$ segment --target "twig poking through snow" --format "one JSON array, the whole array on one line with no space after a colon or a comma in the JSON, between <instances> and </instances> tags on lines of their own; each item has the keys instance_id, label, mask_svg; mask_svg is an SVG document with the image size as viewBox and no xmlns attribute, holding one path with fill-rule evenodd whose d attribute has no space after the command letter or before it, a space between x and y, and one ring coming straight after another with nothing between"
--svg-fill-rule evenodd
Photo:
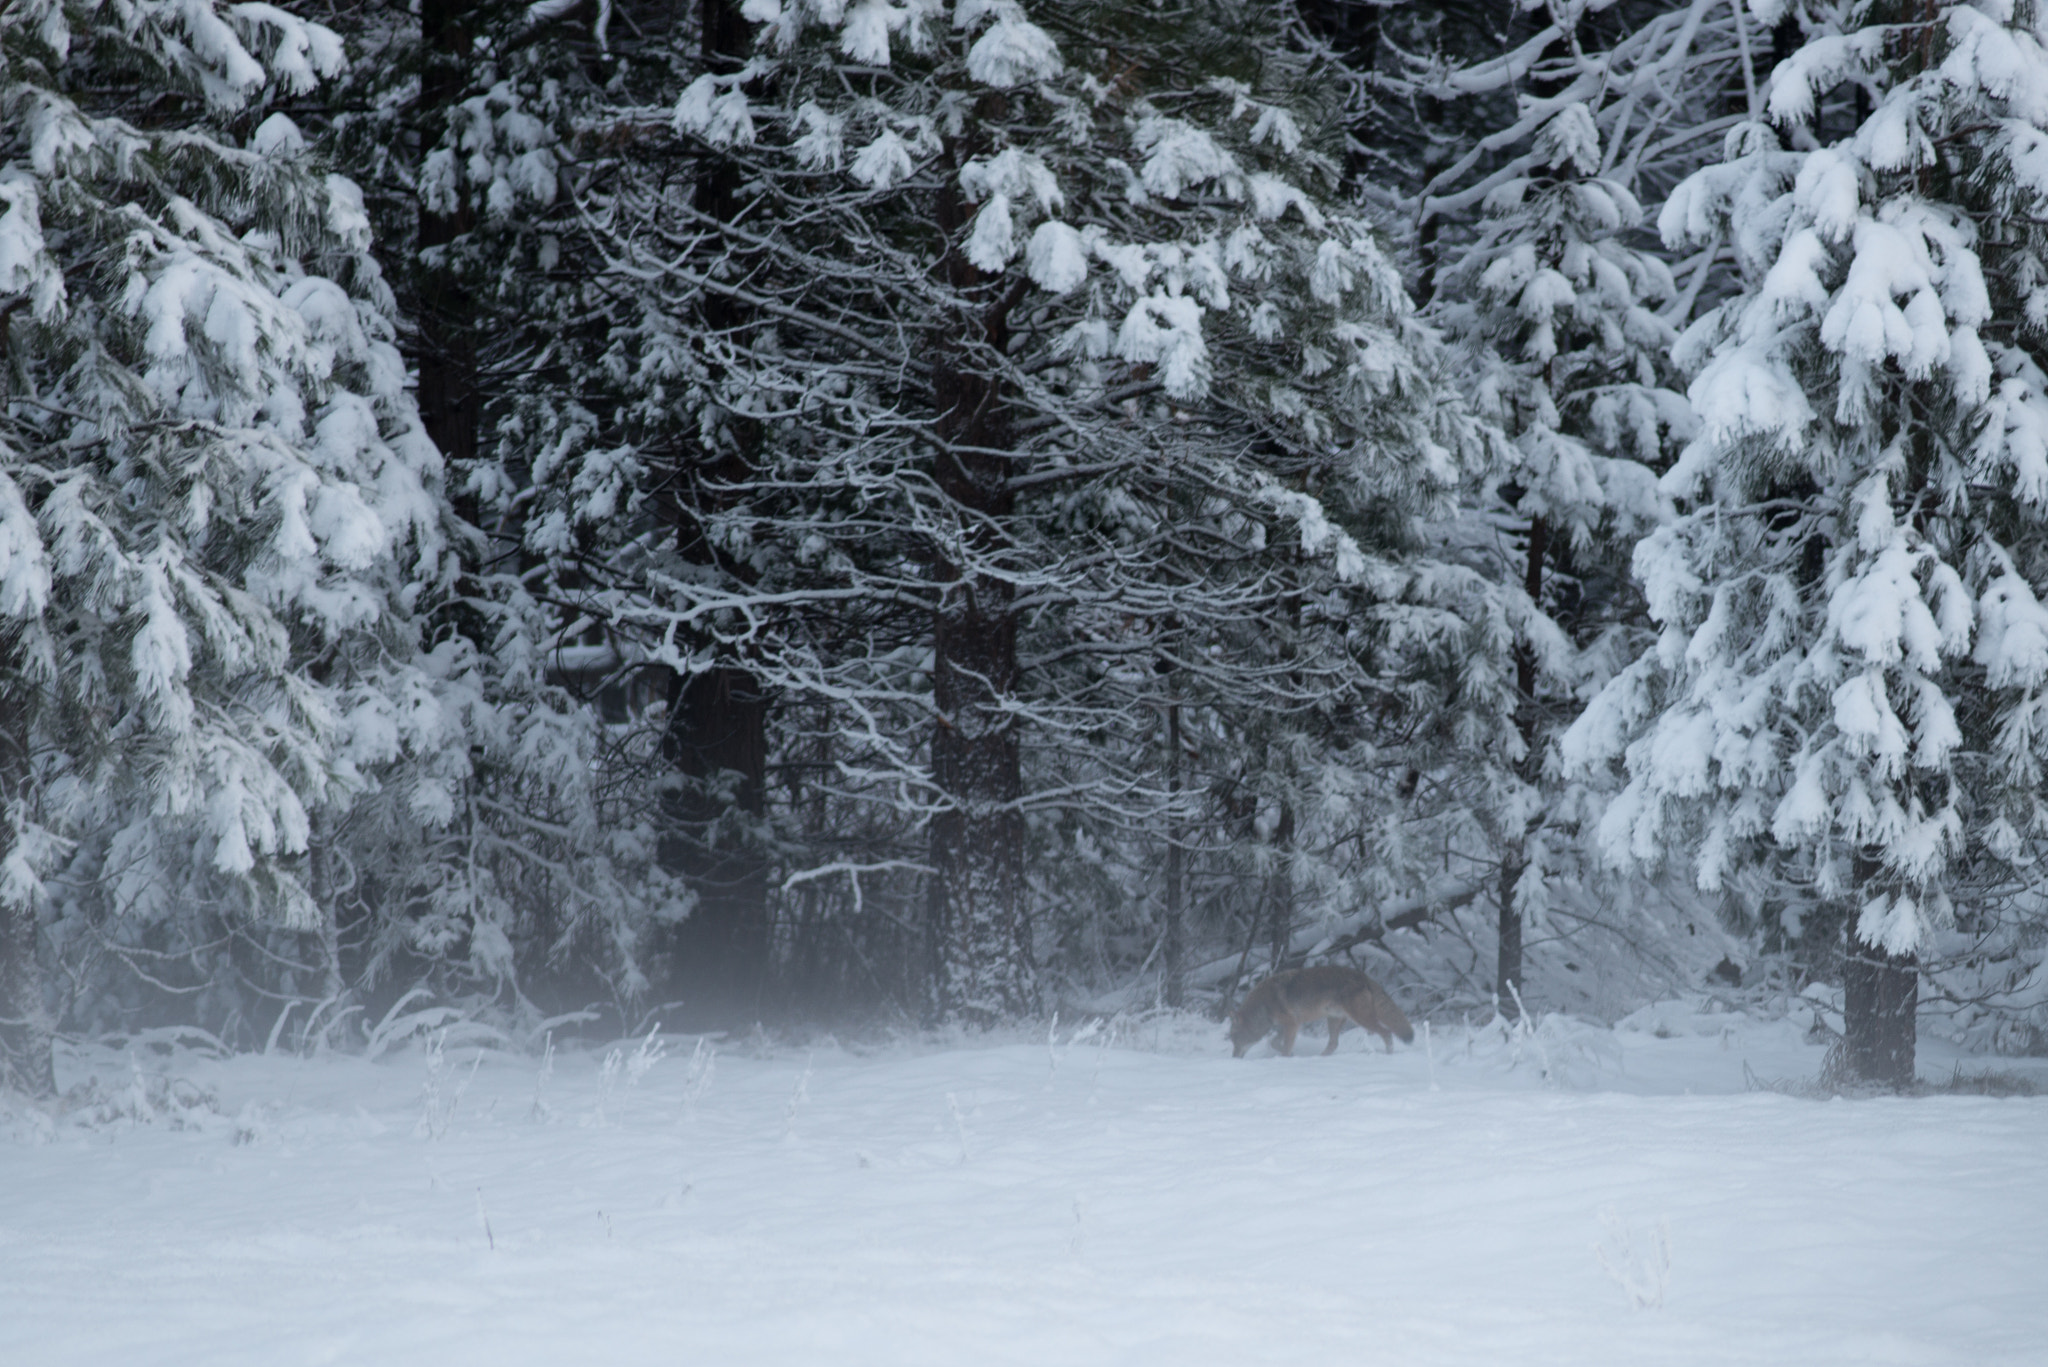
<instances>
[{"instance_id":1,"label":"twig poking through snow","mask_svg":"<svg viewBox=\"0 0 2048 1367\"><path fill-rule=\"evenodd\" d=\"M683 1092L683 1098L686 1118L692 1116L697 1102L710 1086L715 1070L716 1050L701 1037L696 1042L691 1058L687 1066Z\"/></svg>"},{"instance_id":2,"label":"twig poking through snow","mask_svg":"<svg viewBox=\"0 0 2048 1367\"><path fill-rule=\"evenodd\" d=\"M484 1201L481 1187L476 1188L477 1212L480 1225L487 1238L487 1244L490 1250L495 1251L495 1242Z\"/></svg>"},{"instance_id":3,"label":"twig poking through snow","mask_svg":"<svg viewBox=\"0 0 2048 1367\"><path fill-rule=\"evenodd\" d=\"M666 1057L666 1044L656 1039L660 1024L656 1023L631 1057L626 1063L627 1085L635 1085L659 1062Z\"/></svg>"},{"instance_id":4,"label":"twig poking through snow","mask_svg":"<svg viewBox=\"0 0 2048 1367\"><path fill-rule=\"evenodd\" d=\"M623 1074L628 1086L635 1086L666 1054L666 1045L657 1039L659 1026L656 1022L630 1057L617 1047L608 1052L601 1066L599 1078L599 1098L595 1122L600 1126L607 1124L607 1108L614 1094L619 1077Z\"/></svg>"},{"instance_id":5,"label":"twig poking through snow","mask_svg":"<svg viewBox=\"0 0 2048 1367\"><path fill-rule=\"evenodd\" d=\"M445 1058L446 1029L430 1036L424 1055L427 1078L423 1088L423 1111L415 1132L425 1134L430 1140L439 1141L447 1131L463 1097L481 1064L483 1052L478 1050L469 1071L454 1087L452 1094L447 1094L444 1089L448 1068Z\"/></svg>"}]
</instances>

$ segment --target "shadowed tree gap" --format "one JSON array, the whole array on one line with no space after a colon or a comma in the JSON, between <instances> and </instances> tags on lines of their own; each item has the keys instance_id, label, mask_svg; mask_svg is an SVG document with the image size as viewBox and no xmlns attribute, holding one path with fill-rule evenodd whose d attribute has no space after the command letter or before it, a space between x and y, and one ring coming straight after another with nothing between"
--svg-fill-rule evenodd
<instances>
[{"instance_id":1,"label":"shadowed tree gap","mask_svg":"<svg viewBox=\"0 0 2048 1367\"><path fill-rule=\"evenodd\" d=\"M759 1014L773 954L765 857L758 826L765 812L768 704L759 679L743 662L722 652L716 665L672 680L662 755L679 780L666 803L671 830L663 860L697 895L690 918L658 936L653 957L661 992L680 1003L682 1021L698 1024L733 1023ZM753 474L763 438L758 422L727 411L720 434L707 445L690 436L673 484L678 553L686 563L744 577L744 570L720 554L705 525L729 509L731 493ZM751 28L731 0L702 0L699 11L701 69L722 74L740 69L750 48ZM739 169L725 156L707 155L698 172L692 196L698 212L719 225L733 222L741 209ZM746 327L749 320L741 303L713 292L701 302L708 331L714 338ZM713 385L723 378L714 360L710 367Z\"/></svg>"},{"instance_id":2,"label":"shadowed tree gap","mask_svg":"<svg viewBox=\"0 0 2048 1367\"><path fill-rule=\"evenodd\" d=\"M473 216L464 198L437 208L423 192L418 207L416 357L419 407L424 428L453 471L472 469L478 453L482 410L474 297L448 259L446 250L474 228ZM422 44L418 131L419 154L423 159L439 142L440 124L465 96L480 10L468 0L421 0L419 12ZM475 508L464 508L464 516L474 519Z\"/></svg>"},{"instance_id":3,"label":"shadowed tree gap","mask_svg":"<svg viewBox=\"0 0 2048 1367\"><path fill-rule=\"evenodd\" d=\"M1183 764L1181 704L1177 698L1171 698L1167 708L1167 781L1168 815L1164 898L1165 914L1163 962L1164 968L1163 997L1165 1005L1178 1009L1186 1003L1186 933L1184 899L1184 849L1187 833L1182 817L1182 774Z\"/></svg>"}]
</instances>

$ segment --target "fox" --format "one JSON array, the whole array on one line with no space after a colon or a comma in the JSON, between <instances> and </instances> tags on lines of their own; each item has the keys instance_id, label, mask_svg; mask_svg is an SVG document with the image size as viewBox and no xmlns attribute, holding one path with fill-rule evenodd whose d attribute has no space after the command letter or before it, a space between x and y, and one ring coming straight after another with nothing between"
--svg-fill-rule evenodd
<instances>
[{"instance_id":1,"label":"fox","mask_svg":"<svg viewBox=\"0 0 2048 1367\"><path fill-rule=\"evenodd\" d=\"M1291 1057L1297 1033L1303 1025L1322 1017L1329 1021L1325 1056L1335 1051L1346 1020L1379 1034L1390 1054L1395 1035L1405 1043L1412 1042L1415 1034L1406 1016L1376 981L1360 970L1334 965L1323 965L1272 974L1253 988L1231 1015L1230 1035L1235 1057L1242 1058L1250 1047L1277 1030L1279 1053Z\"/></svg>"}]
</instances>

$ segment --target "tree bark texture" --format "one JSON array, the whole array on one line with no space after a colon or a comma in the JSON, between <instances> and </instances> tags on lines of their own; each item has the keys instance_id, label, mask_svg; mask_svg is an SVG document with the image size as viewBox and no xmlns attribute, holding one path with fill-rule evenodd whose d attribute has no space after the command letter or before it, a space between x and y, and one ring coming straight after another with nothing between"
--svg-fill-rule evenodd
<instances>
[{"instance_id":1,"label":"tree bark texture","mask_svg":"<svg viewBox=\"0 0 2048 1367\"><path fill-rule=\"evenodd\" d=\"M1178 1008L1185 1004L1186 953L1183 858L1184 833L1180 809L1182 778L1181 708L1178 702L1170 702L1167 711L1167 764L1168 818L1164 899L1165 923L1163 930L1163 999L1166 1006Z\"/></svg>"},{"instance_id":2,"label":"tree bark texture","mask_svg":"<svg viewBox=\"0 0 2048 1367\"><path fill-rule=\"evenodd\" d=\"M14 906L0 903L0 1086L11 1085L38 1099L56 1095L53 1052L54 1027L44 1004L37 955L37 918L33 904Z\"/></svg>"},{"instance_id":3,"label":"tree bark texture","mask_svg":"<svg viewBox=\"0 0 2048 1367\"><path fill-rule=\"evenodd\" d=\"M431 211L422 199L418 213L417 314L419 405L424 428L453 470L467 469L478 453L482 406L478 369L475 306L458 273L444 261L430 264L425 254L455 242L474 227L469 207L459 204L446 214ZM418 115L421 158L436 144L445 112L463 98L473 58L472 0L422 0L420 12L423 59ZM460 478L450 477L450 488L459 487Z\"/></svg>"},{"instance_id":4,"label":"tree bark texture","mask_svg":"<svg viewBox=\"0 0 2048 1367\"><path fill-rule=\"evenodd\" d=\"M1907 1088L1915 1081L1918 975L1916 956L1894 955L1861 939L1855 905L1847 909L1843 966L1844 1006L1844 1060L1851 1076L1864 1083L1895 1089ZM1855 885L1866 896L1886 890L1881 877L1882 864L1876 850L1858 850L1852 865Z\"/></svg>"},{"instance_id":5,"label":"tree bark texture","mask_svg":"<svg viewBox=\"0 0 2048 1367\"><path fill-rule=\"evenodd\" d=\"M332 820L324 815L316 819L308 850L309 893L318 911L319 921L316 933L322 996L338 1008L349 989L342 965L339 890L335 887Z\"/></svg>"},{"instance_id":6,"label":"tree bark texture","mask_svg":"<svg viewBox=\"0 0 2048 1367\"><path fill-rule=\"evenodd\" d=\"M933 569L938 595L934 619L934 729L930 764L944 804L930 825L931 927L936 947L936 996L941 1014L979 1024L1030 1010L1033 997L1031 959L1022 902L1023 828L1019 736L1007 704L1018 683L1017 630L1013 585L987 567L999 548L999 523L1012 512L1010 429L998 378L989 373L989 360L1006 347L1008 298L992 298L994 289L954 246L940 267L967 306L964 335L936 337L934 364L935 433L942 444L935 471L937 485L956 510L962 541L958 547L936 547ZM938 225L951 243L960 241L972 212L950 177L937 202Z\"/></svg>"},{"instance_id":7,"label":"tree bark texture","mask_svg":"<svg viewBox=\"0 0 2048 1367\"><path fill-rule=\"evenodd\" d=\"M38 1099L56 1095L53 1049L54 1026L44 1002L41 970L37 954L39 930L35 905L32 900L17 906L0 901L0 1087L13 1086ZM28 728L20 699L0 697L0 802L0 856L5 854L15 835L9 826L10 806L29 797Z\"/></svg>"},{"instance_id":8,"label":"tree bark texture","mask_svg":"<svg viewBox=\"0 0 2048 1367\"><path fill-rule=\"evenodd\" d=\"M712 1024L758 1014L771 946L765 858L754 827L765 810L766 762L765 700L755 678L743 669L719 668L676 680L670 691L670 723L663 740L663 756L684 782L669 804L670 831L663 864L687 880L698 900L689 918L657 939L651 957L663 991L679 999L690 1023Z\"/></svg>"},{"instance_id":9,"label":"tree bark texture","mask_svg":"<svg viewBox=\"0 0 2048 1367\"><path fill-rule=\"evenodd\" d=\"M1498 1012L1509 1020L1517 1019L1521 1013L1523 974L1523 918L1516 900L1516 888L1526 868L1520 849L1514 849L1503 859L1498 886L1499 914L1497 928L1498 939L1495 993Z\"/></svg>"},{"instance_id":10,"label":"tree bark texture","mask_svg":"<svg viewBox=\"0 0 2048 1367\"><path fill-rule=\"evenodd\" d=\"M1524 977L1524 920L1516 892L1526 868L1526 828L1507 831L1498 889L1499 916L1496 983L1495 990L1499 1011L1510 1020L1519 1017ZM1526 642L1515 646L1517 701L1515 721L1525 751L1517 769L1525 782L1534 783L1540 778L1536 700L1536 663L1533 650ZM1548 539L1547 523L1540 516L1530 521L1524 588L1532 603L1540 601Z\"/></svg>"},{"instance_id":11,"label":"tree bark texture","mask_svg":"<svg viewBox=\"0 0 2048 1367\"><path fill-rule=\"evenodd\" d=\"M1844 987L1845 1060L1851 1075L1863 1082L1898 1090L1912 1086L1916 1076L1917 957L1910 955L1894 955L1860 940L1852 920L1843 967Z\"/></svg>"},{"instance_id":12,"label":"tree bark texture","mask_svg":"<svg viewBox=\"0 0 2048 1367\"><path fill-rule=\"evenodd\" d=\"M1291 804L1283 802L1273 837L1275 865L1268 879L1267 899L1270 911L1269 934L1272 972L1278 972L1287 966L1295 915L1295 892L1291 854L1295 822Z\"/></svg>"}]
</instances>

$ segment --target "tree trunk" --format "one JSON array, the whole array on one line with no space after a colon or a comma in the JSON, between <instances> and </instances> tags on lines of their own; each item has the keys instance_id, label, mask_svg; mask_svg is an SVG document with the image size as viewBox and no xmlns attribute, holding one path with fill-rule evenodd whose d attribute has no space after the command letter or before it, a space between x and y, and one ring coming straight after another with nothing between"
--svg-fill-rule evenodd
<instances>
[{"instance_id":1,"label":"tree trunk","mask_svg":"<svg viewBox=\"0 0 2048 1367\"><path fill-rule=\"evenodd\" d=\"M1331 46L1354 73L1371 73L1375 69L1381 41L1383 6L1370 0L1299 0L1297 8L1308 27ZM1363 152L1373 137L1372 120L1360 109L1350 126L1345 168L1347 180L1353 181L1370 174L1370 165Z\"/></svg>"},{"instance_id":2,"label":"tree trunk","mask_svg":"<svg viewBox=\"0 0 2048 1367\"><path fill-rule=\"evenodd\" d=\"M45 1006L37 950L38 922L33 898L17 906L0 899L0 1087L11 1085L38 1099L56 1094L53 1051L54 1025ZM28 729L25 710L16 698L0 698L0 805L0 854L15 834L7 828L14 804L28 798ZM8 659L9 671L19 680L18 662Z\"/></svg>"},{"instance_id":3,"label":"tree trunk","mask_svg":"<svg viewBox=\"0 0 2048 1367\"><path fill-rule=\"evenodd\" d=\"M700 54L706 70L726 74L738 69L744 62L751 46L752 28L741 12L741 6L729 0L700 0Z\"/></svg>"},{"instance_id":4,"label":"tree trunk","mask_svg":"<svg viewBox=\"0 0 2048 1367\"><path fill-rule=\"evenodd\" d=\"M36 950L37 920L33 902L17 906L0 902L0 1085L12 1085L39 1099L56 1095L53 1052L53 1027L43 1000Z\"/></svg>"},{"instance_id":5,"label":"tree trunk","mask_svg":"<svg viewBox=\"0 0 2048 1367\"><path fill-rule=\"evenodd\" d=\"M1845 1006L1845 1059L1850 1073L1860 1081L1896 1089L1910 1088L1916 1077L1917 958L1912 955L1892 955L1861 940L1851 923L1843 969Z\"/></svg>"},{"instance_id":6,"label":"tree trunk","mask_svg":"<svg viewBox=\"0 0 2048 1367\"><path fill-rule=\"evenodd\" d=\"M771 948L765 857L754 827L765 810L765 701L754 677L742 668L716 668L675 682L670 689L670 723L663 739L663 757L684 781L668 805L673 828L663 853L663 865L686 879L699 899L690 917L656 941L653 954L666 991L681 999L686 1017L693 1024L728 1022L758 1013Z\"/></svg>"},{"instance_id":7,"label":"tree trunk","mask_svg":"<svg viewBox=\"0 0 2048 1367\"><path fill-rule=\"evenodd\" d=\"M450 466L449 488L457 490L478 452L482 403L479 383L474 301L457 272L444 261L430 265L425 253L447 247L473 228L473 218L466 204L457 204L448 214L434 212L422 201L418 210L417 313L419 404L424 429ZM421 0L420 17L423 51L418 132L422 159L434 146L442 131L442 115L463 98L473 62L473 0Z\"/></svg>"},{"instance_id":8,"label":"tree trunk","mask_svg":"<svg viewBox=\"0 0 2048 1367\"><path fill-rule=\"evenodd\" d=\"M1008 588L985 580L956 580L937 615L934 689L938 721L932 744L933 775L947 802L930 827L931 863L936 877L941 1007L947 1015L984 1025L1029 1009L1031 994L1029 958L1020 907L1023 825L1017 805L1021 792L1018 737L1000 705L1015 683L1016 629Z\"/></svg>"},{"instance_id":9,"label":"tree trunk","mask_svg":"<svg viewBox=\"0 0 2048 1367\"><path fill-rule=\"evenodd\" d=\"M1163 999L1166 1006L1177 1009L1185 1004L1186 950L1183 880L1183 852L1184 832L1181 821L1182 757L1180 703L1173 701L1167 707L1167 765L1168 819L1164 899L1165 923L1163 930Z\"/></svg>"},{"instance_id":10,"label":"tree trunk","mask_svg":"<svg viewBox=\"0 0 2048 1367\"><path fill-rule=\"evenodd\" d=\"M1290 950L1295 908L1295 889L1292 875L1291 850L1295 823L1291 804L1283 803L1273 839L1275 866L1269 880L1271 972L1277 972L1284 968Z\"/></svg>"},{"instance_id":11,"label":"tree trunk","mask_svg":"<svg viewBox=\"0 0 2048 1367\"><path fill-rule=\"evenodd\" d=\"M945 805L930 824L931 928L936 949L936 1001L943 1016L984 1024L1031 1009L1033 995L1028 933L1022 910L1023 827L1019 738L1007 705L1017 683L1017 627L1013 588L988 563L998 550L996 525L1012 511L1009 421L989 360L1007 346L1007 313L1017 296L991 297L992 287L953 245L940 268L968 306L961 334L936 337L933 368L937 486L957 510L961 543L935 548L934 691L933 775ZM936 202L937 223L949 243L958 243L971 216L954 177L949 177Z\"/></svg>"},{"instance_id":12,"label":"tree trunk","mask_svg":"<svg viewBox=\"0 0 2048 1367\"><path fill-rule=\"evenodd\" d=\"M318 945L322 997L337 1009L347 991L347 985L341 961L341 942L332 847L334 836L332 819L324 815L316 818L308 852L309 894L313 900L319 920L316 932Z\"/></svg>"},{"instance_id":13,"label":"tree trunk","mask_svg":"<svg viewBox=\"0 0 2048 1367\"><path fill-rule=\"evenodd\" d=\"M1851 1076L1865 1083L1896 1089L1910 1087L1915 1079L1918 973L1915 955L1894 955L1863 940L1858 933L1856 909L1852 906L1846 918L1844 966L1844 1059ZM1879 860L1859 851L1854 863L1856 886L1868 895L1878 890Z\"/></svg>"},{"instance_id":14,"label":"tree trunk","mask_svg":"<svg viewBox=\"0 0 2048 1367\"><path fill-rule=\"evenodd\" d=\"M1499 907L1496 994L1499 1011L1510 1020L1519 1017L1523 982L1524 923L1516 892L1526 868L1526 827L1506 831L1498 898ZM1518 700L1515 720L1525 752L1517 767L1521 778L1532 785L1541 777L1536 704L1536 665L1533 650L1526 642L1515 647ZM1543 518L1531 518L1525 573L1525 590L1532 603L1540 602L1549 531Z\"/></svg>"},{"instance_id":15,"label":"tree trunk","mask_svg":"<svg viewBox=\"0 0 2048 1367\"><path fill-rule=\"evenodd\" d=\"M765 812L766 694L755 674L729 659L715 668L672 684L664 755L685 782L670 810L676 826L667 867L686 878L699 899L691 918L657 943L654 956L664 989L683 1000L686 1019L706 1025L758 1016L773 951L766 851L751 829ZM689 502L676 510L678 552L689 562L738 576L741 568L724 562L702 521L721 512L729 496L716 491L744 483L752 470L761 439L757 425L728 415L723 433L706 446L690 442L675 484L676 496ZM704 71L730 73L745 62L752 29L731 0L700 0L700 57ZM739 175L729 160L712 155L700 166L693 193L697 210L722 224L738 213ZM721 334L747 326L746 310L726 296L711 294L702 302L709 331ZM721 373L715 361L706 361L714 382Z\"/></svg>"},{"instance_id":16,"label":"tree trunk","mask_svg":"<svg viewBox=\"0 0 2048 1367\"><path fill-rule=\"evenodd\" d=\"M1498 948L1495 992L1498 1012L1509 1020L1518 1019L1521 1013L1523 958L1523 919L1516 901L1516 887L1527 867L1519 850L1511 850L1503 860L1498 885Z\"/></svg>"}]
</instances>

